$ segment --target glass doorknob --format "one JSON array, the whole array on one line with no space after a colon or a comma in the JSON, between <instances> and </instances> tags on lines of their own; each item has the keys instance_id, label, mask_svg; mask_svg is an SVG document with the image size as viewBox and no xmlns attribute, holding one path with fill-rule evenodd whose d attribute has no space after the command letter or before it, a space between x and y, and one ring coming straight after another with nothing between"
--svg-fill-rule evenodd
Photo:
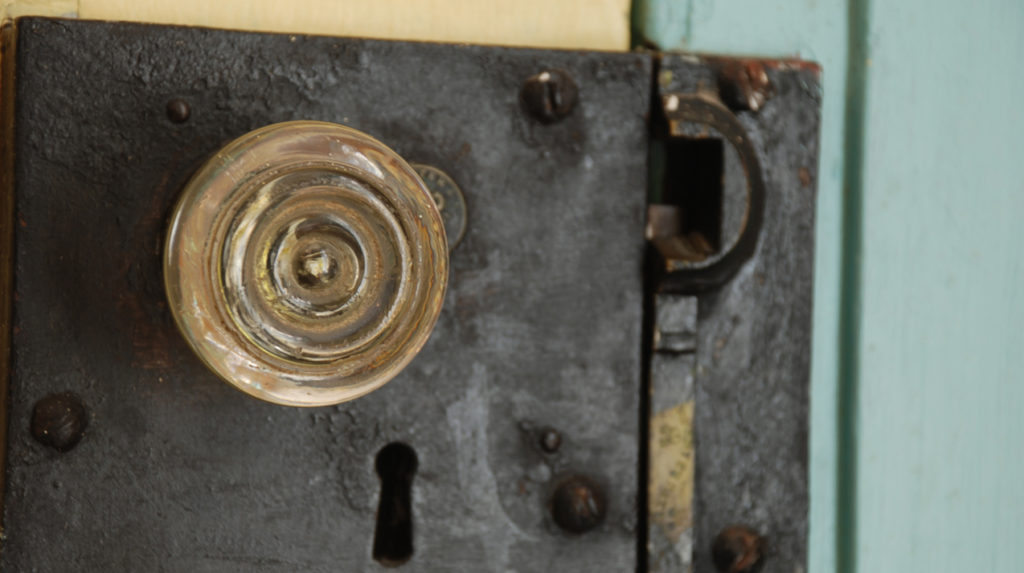
<instances>
[{"instance_id":1,"label":"glass doorknob","mask_svg":"<svg viewBox=\"0 0 1024 573\"><path fill-rule=\"evenodd\" d=\"M326 122L298 121L271 125L249 133L228 144L203 165L185 187L171 218L164 251L164 281L169 305L182 334L201 359L223 379L251 395L275 403L297 406L320 406L348 401L377 389L398 374L424 346L440 314L448 277L448 249L441 216L421 178L399 155L369 135L343 126Z\"/></svg>"}]
</instances>

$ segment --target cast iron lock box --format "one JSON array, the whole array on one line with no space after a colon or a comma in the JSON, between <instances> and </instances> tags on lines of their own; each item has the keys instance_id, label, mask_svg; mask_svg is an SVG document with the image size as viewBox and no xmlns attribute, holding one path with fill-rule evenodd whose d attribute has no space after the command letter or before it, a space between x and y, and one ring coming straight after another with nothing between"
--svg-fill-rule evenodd
<instances>
[{"instance_id":1,"label":"cast iron lock box","mask_svg":"<svg viewBox=\"0 0 1024 573\"><path fill-rule=\"evenodd\" d=\"M807 534L807 423L814 211L821 92L814 64L647 53L574 52L247 33L176 27L27 18L5 30L3 92L2 371L6 379L2 568L6 571L377 571L390 567L421 572L655 571L804 571ZM161 265L167 220L189 176L224 144L257 128L293 119L339 123L372 135L410 162L430 166L449 176L464 195L465 234L451 251L448 290L436 328L418 357L388 385L351 403L308 409L277 406L242 395L208 370L179 335L166 301Z\"/></svg>"}]
</instances>

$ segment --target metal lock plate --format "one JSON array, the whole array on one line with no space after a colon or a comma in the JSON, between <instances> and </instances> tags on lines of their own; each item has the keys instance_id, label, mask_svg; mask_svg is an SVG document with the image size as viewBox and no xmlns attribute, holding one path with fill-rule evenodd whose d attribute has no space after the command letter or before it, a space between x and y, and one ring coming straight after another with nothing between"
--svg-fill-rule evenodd
<instances>
[{"instance_id":1,"label":"metal lock plate","mask_svg":"<svg viewBox=\"0 0 1024 573\"><path fill-rule=\"evenodd\" d=\"M435 572L631 571L647 566L646 453L648 413L645 343L645 214L652 91L693 89L685 84L659 84L656 66L674 70L676 79L715 72L709 61L630 54L568 52L242 33L201 29L22 18L14 35L13 74L5 75L13 156L13 256L11 352L8 386L3 571L379 571L390 563L376 542L382 486L377 456L389 443L402 442L416 452L409 493L415 551L402 569ZM236 137L261 126L294 118L344 123L381 139L410 161L440 168L465 194L466 233L451 254L449 289L439 323L422 353L388 386L353 402L327 408L289 409L245 397L209 373L181 339L165 303L160 266L166 219L186 180L208 155ZM737 113L764 167L765 211L756 249L729 282L698 294L692 358L696 460L693 533L696 571L711 571L710 541L719 529L734 522L749 523L767 536L765 572L802 568L806 542L806 421L814 184L820 99L816 69L781 65L768 71L776 93L760 113ZM88 426L80 443L64 454L40 444L29 431L33 407L41 398L70 391L86 406ZM563 70L576 82L578 103L556 122L538 121L523 104L520 85L543 70ZM606 505L604 520L585 534L571 534L556 524L559 485L583 475Z\"/></svg>"},{"instance_id":2,"label":"metal lock plate","mask_svg":"<svg viewBox=\"0 0 1024 573\"><path fill-rule=\"evenodd\" d=\"M756 236L744 258L723 262L734 266L707 272L672 272L673 262L655 253L651 279L655 290L649 308L653 338L650 359L650 456L656 462L660 447L670 454L679 446L658 444L659 435L692 425L693 452L693 502L689 516L665 516L655 496L658 464L652 463L648 565L653 572L679 571L688 556L679 554L689 518L694 572L729 571L716 561L713 549L740 525L760 534L760 571L786 573L805 570L807 543L807 457L813 263L814 213L821 97L818 67L809 63L663 55L657 71L658 113L665 114L661 144L684 143L683 154L668 158L692 167L690 143L719 145L711 154L699 154L719 170L712 173L721 193L722 249L728 248L728 221L739 213L753 213L757 193L764 193ZM729 105L733 117L723 122L719 114L681 113L685 100L710 96ZM692 209L685 191L702 189L692 173L679 180L667 175L661 183L662 201L672 198L674 184L687 187L674 196ZM661 483L681 492L679 481L664 478ZM723 550L724 557L744 558ZM750 180L758 172L762 180Z\"/></svg>"}]
</instances>

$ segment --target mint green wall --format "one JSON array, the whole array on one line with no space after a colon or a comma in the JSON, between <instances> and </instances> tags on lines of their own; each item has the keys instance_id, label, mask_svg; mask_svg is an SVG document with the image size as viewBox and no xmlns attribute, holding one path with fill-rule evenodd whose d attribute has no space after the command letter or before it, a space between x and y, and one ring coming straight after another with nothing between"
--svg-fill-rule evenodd
<instances>
[{"instance_id":1,"label":"mint green wall","mask_svg":"<svg viewBox=\"0 0 1024 573\"><path fill-rule=\"evenodd\" d=\"M811 456L811 573L1024 572L1016 553L1024 527L1024 256L1017 244L1024 212L1024 108L1020 102L1024 89L1024 3L1020 0L957 2L926 0L637 0L633 17L639 32L664 48L776 56L798 55L824 64L824 124L818 211Z\"/></svg>"},{"instance_id":2,"label":"mint green wall","mask_svg":"<svg viewBox=\"0 0 1024 573\"><path fill-rule=\"evenodd\" d=\"M937 2L930 0L871 4L864 159L859 404L857 571L1020 573L1024 568L1019 552L1024 532L1024 257L1019 245L1024 214L1024 110L1021 99L1024 94L1024 1Z\"/></svg>"}]
</instances>

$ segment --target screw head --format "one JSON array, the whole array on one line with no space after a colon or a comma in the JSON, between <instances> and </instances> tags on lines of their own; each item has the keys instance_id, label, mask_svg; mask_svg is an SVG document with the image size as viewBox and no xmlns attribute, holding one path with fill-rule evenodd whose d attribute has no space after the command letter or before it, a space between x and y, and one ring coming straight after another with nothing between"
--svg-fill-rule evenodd
<instances>
[{"instance_id":1,"label":"screw head","mask_svg":"<svg viewBox=\"0 0 1024 573\"><path fill-rule=\"evenodd\" d=\"M523 84L520 94L520 98L524 107L529 114L542 123L547 124L555 123L569 115L576 106L578 99L578 89L572 77L565 71L555 69L544 71L527 79Z\"/></svg>"},{"instance_id":2,"label":"screw head","mask_svg":"<svg viewBox=\"0 0 1024 573\"><path fill-rule=\"evenodd\" d=\"M595 528L603 522L607 512L606 498L601 487L590 478L583 476L572 476L565 479L557 486L551 501L552 516L556 524L564 530L573 534L582 534Z\"/></svg>"},{"instance_id":3,"label":"screw head","mask_svg":"<svg viewBox=\"0 0 1024 573\"><path fill-rule=\"evenodd\" d=\"M184 99L178 98L169 100L166 106L166 113L169 120L174 123L180 124L186 122L190 116L190 105Z\"/></svg>"},{"instance_id":4,"label":"screw head","mask_svg":"<svg viewBox=\"0 0 1024 573\"><path fill-rule=\"evenodd\" d=\"M722 66L719 71L719 86L720 94L724 102L733 109L757 112L766 104L773 94L774 90L764 65L760 61L753 60L745 62L730 62Z\"/></svg>"},{"instance_id":5,"label":"screw head","mask_svg":"<svg viewBox=\"0 0 1024 573\"><path fill-rule=\"evenodd\" d=\"M543 451L550 454L558 451L561 445L562 439L560 433L551 428L546 428L540 433L539 443Z\"/></svg>"},{"instance_id":6,"label":"screw head","mask_svg":"<svg viewBox=\"0 0 1024 573\"><path fill-rule=\"evenodd\" d=\"M712 545L712 560L717 570L723 573L753 573L759 570L763 563L763 538L754 530L746 526L738 525L725 528L716 537Z\"/></svg>"},{"instance_id":7,"label":"screw head","mask_svg":"<svg viewBox=\"0 0 1024 573\"><path fill-rule=\"evenodd\" d=\"M36 403L33 410L30 427L32 434L37 441L60 452L66 452L74 448L80 441L88 422L88 414L82 402L74 395L70 393L57 393L45 397Z\"/></svg>"}]
</instances>

